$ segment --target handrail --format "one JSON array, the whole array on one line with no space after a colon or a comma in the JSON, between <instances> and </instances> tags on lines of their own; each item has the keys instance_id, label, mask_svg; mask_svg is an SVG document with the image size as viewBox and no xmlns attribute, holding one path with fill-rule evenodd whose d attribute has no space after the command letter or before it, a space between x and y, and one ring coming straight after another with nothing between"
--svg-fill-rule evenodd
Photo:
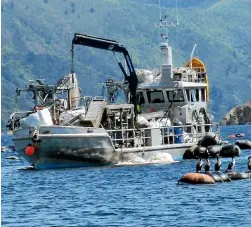
<instances>
[{"instance_id":1,"label":"handrail","mask_svg":"<svg viewBox=\"0 0 251 227\"><path fill-rule=\"evenodd\" d=\"M151 136L147 136L146 133L147 131L155 129L160 129L160 137L161 145L168 144L177 144L193 142L197 141L202 138L209 132L213 132L213 126L217 128L214 131L218 135L220 134L219 127L219 123L214 123L210 124L205 124L193 126L194 125L171 126L167 126L151 128L129 129L124 128L122 129L106 130L111 135L113 143L119 143L127 147L134 141L132 147L136 147L135 140L140 139L141 143L140 146L148 146L146 143L147 139L151 139ZM204 131L206 126L210 126L208 132ZM127 135L131 132L132 136L130 137ZM137 137L137 132L141 134ZM181 128L180 132L176 129ZM180 142L178 138L182 138Z\"/></svg>"}]
</instances>

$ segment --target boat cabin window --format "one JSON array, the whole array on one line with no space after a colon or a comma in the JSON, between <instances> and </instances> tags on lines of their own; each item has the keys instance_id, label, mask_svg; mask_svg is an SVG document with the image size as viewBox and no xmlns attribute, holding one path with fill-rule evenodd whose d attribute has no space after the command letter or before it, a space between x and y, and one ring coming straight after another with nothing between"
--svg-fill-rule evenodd
<instances>
[{"instance_id":1,"label":"boat cabin window","mask_svg":"<svg viewBox=\"0 0 251 227\"><path fill-rule=\"evenodd\" d=\"M184 97L183 90L179 89L177 90L175 90L167 91L167 95L169 102L184 102Z\"/></svg>"},{"instance_id":2,"label":"boat cabin window","mask_svg":"<svg viewBox=\"0 0 251 227\"><path fill-rule=\"evenodd\" d=\"M199 89L192 89L191 92L191 99L192 97L191 101L194 102L198 102L199 100Z\"/></svg>"},{"instance_id":3,"label":"boat cabin window","mask_svg":"<svg viewBox=\"0 0 251 227\"><path fill-rule=\"evenodd\" d=\"M143 92L138 92L137 95L137 100L139 104L144 104L145 102L145 101L144 97Z\"/></svg>"},{"instance_id":4,"label":"boat cabin window","mask_svg":"<svg viewBox=\"0 0 251 227\"><path fill-rule=\"evenodd\" d=\"M204 102L205 102L206 98L205 97L205 89L203 87L201 90L201 101Z\"/></svg>"},{"instance_id":5,"label":"boat cabin window","mask_svg":"<svg viewBox=\"0 0 251 227\"><path fill-rule=\"evenodd\" d=\"M165 102L163 94L163 92L159 90L159 91L157 90L155 91L148 91L146 92L149 104L150 103L163 103Z\"/></svg>"},{"instance_id":6,"label":"boat cabin window","mask_svg":"<svg viewBox=\"0 0 251 227\"><path fill-rule=\"evenodd\" d=\"M190 90L188 89L186 89L186 93L188 102L190 102L191 101Z\"/></svg>"}]
</instances>

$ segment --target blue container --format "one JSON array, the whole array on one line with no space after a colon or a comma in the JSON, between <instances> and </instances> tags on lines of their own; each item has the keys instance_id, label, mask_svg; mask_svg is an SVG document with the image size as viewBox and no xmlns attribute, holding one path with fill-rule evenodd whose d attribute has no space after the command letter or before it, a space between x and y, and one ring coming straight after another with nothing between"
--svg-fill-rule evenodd
<instances>
[{"instance_id":1,"label":"blue container","mask_svg":"<svg viewBox=\"0 0 251 227\"><path fill-rule=\"evenodd\" d=\"M174 134L176 135L175 138L175 143L182 143L182 139L183 129L182 127L175 127L174 130Z\"/></svg>"}]
</instances>

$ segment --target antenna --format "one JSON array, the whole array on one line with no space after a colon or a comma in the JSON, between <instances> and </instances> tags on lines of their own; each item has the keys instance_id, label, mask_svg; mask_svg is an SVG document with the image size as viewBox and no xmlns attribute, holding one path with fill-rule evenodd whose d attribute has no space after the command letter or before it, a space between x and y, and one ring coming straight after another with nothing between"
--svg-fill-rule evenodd
<instances>
[{"instance_id":1,"label":"antenna","mask_svg":"<svg viewBox=\"0 0 251 227\"><path fill-rule=\"evenodd\" d=\"M161 8L161 0L159 0L159 7L160 21L160 26L162 26L161 22L162 22Z\"/></svg>"},{"instance_id":2,"label":"antenna","mask_svg":"<svg viewBox=\"0 0 251 227\"><path fill-rule=\"evenodd\" d=\"M190 67L192 70L192 60L194 52L197 46L197 44L195 44L191 53L190 60Z\"/></svg>"},{"instance_id":3,"label":"antenna","mask_svg":"<svg viewBox=\"0 0 251 227\"><path fill-rule=\"evenodd\" d=\"M159 16L160 14L159 24L155 24L155 27L163 29L164 27L165 33L164 35L161 30L161 36L164 40L164 42L160 43L161 55L161 59L162 63L161 68L161 82L164 83L169 83L171 78L173 77L173 67L172 52L172 48L168 43L168 27L174 27L179 25L178 16L178 12L177 7L178 9L177 0L176 1L176 23L170 22L167 21L167 16L165 13L164 17L162 16L161 7L161 0L159 0Z\"/></svg>"},{"instance_id":4,"label":"antenna","mask_svg":"<svg viewBox=\"0 0 251 227\"><path fill-rule=\"evenodd\" d=\"M166 29L166 34L161 33L161 37L167 40L168 39L167 30L168 27L175 27L179 25L178 10L178 5L177 0L176 1L176 23L170 22L168 23L167 19L167 15L165 13L164 18L162 18L161 7L161 0L159 0L159 11L160 19L159 24L158 26L155 22L155 27L160 28L158 27L162 27L166 28L165 31Z\"/></svg>"},{"instance_id":5,"label":"antenna","mask_svg":"<svg viewBox=\"0 0 251 227\"><path fill-rule=\"evenodd\" d=\"M178 5L177 0L176 1L176 26L180 25L179 24L178 11Z\"/></svg>"}]
</instances>

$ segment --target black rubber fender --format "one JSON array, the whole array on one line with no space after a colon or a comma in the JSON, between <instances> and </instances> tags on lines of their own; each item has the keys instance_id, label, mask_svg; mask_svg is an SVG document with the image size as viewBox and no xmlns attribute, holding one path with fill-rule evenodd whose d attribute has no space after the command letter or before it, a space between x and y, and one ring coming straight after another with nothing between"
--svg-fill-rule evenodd
<instances>
[{"instance_id":1,"label":"black rubber fender","mask_svg":"<svg viewBox=\"0 0 251 227\"><path fill-rule=\"evenodd\" d=\"M205 135L200 142L200 145L204 147L207 147L211 145L216 145L221 143L221 141L218 135L214 133L209 133Z\"/></svg>"},{"instance_id":2,"label":"black rubber fender","mask_svg":"<svg viewBox=\"0 0 251 227\"><path fill-rule=\"evenodd\" d=\"M221 150L220 152L220 156L223 157L232 157L239 156L241 152L240 148L238 147L240 146L234 145L224 145Z\"/></svg>"},{"instance_id":3,"label":"black rubber fender","mask_svg":"<svg viewBox=\"0 0 251 227\"><path fill-rule=\"evenodd\" d=\"M193 146L187 149L186 150L184 154L183 155L183 159L195 159L194 150L197 146Z\"/></svg>"},{"instance_id":4,"label":"black rubber fender","mask_svg":"<svg viewBox=\"0 0 251 227\"><path fill-rule=\"evenodd\" d=\"M220 155L220 152L223 146L224 145L211 145L207 147L208 151L210 157L217 157L215 156Z\"/></svg>"},{"instance_id":5,"label":"black rubber fender","mask_svg":"<svg viewBox=\"0 0 251 227\"><path fill-rule=\"evenodd\" d=\"M233 180L239 180L246 179L250 179L250 174L247 172L229 172L227 173L230 179Z\"/></svg>"},{"instance_id":6,"label":"black rubber fender","mask_svg":"<svg viewBox=\"0 0 251 227\"><path fill-rule=\"evenodd\" d=\"M227 173L217 172L213 172L214 174L219 176L221 178L222 182L230 182L231 180L231 179L228 175Z\"/></svg>"},{"instance_id":7,"label":"black rubber fender","mask_svg":"<svg viewBox=\"0 0 251 227\"><path fill-rule=\"evenodd\" d=\"M213 172L208 172L210 173L205 173L208 175L212 177L215 181L216 182L224 182L220 176L220 175Z\"/></svg>"},{"instance_id":8,"label":"black rubber fender","mask_svg":"<svg viewBox=\"0 0 251 227\"><path fill-rule=\"evenodd\" d=\"M251 141L247 140L237 140L235 143L235 145L239 146L241 150L242 149L251 149Z\"/></svg>"},{"instance_id":9,"label":"black rubber fender","mask_svg":"<svg viewBox=\"0 0 251 227\"><path fill-rule=\"evenodd\" d=\"M202 146L198 146L194 148L194 154L195 158L200 158L198 157L205 158L206 158L207 154L206 156L206 148Z\"/></svg>"}]
</instances>

